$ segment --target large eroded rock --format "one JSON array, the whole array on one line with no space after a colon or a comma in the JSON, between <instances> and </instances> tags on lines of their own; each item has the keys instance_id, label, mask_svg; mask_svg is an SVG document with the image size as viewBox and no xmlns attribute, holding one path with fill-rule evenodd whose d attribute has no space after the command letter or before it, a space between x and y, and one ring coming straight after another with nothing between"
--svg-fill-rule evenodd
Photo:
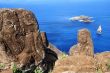
<instances>
[{"instance_id":1,"label":"large eroded rock","mask_svg":"<svg viewBox=\"0 0 110 73\"><path fill-rule=\"evenodd\" d=\"M22 9L0 9L0 63L9 64L12 62L16 62L20 64L20 66L24 67L25 66L30 63L35 62L35 65L37 65L44 59L45 55L44 50L45 48L42 41L38 25L37 21L34 15L31 11L27 11Z\"/></svg>"},{"instance_id":2,"label":"large eroded rock","mask_svg":"<svg viewBox=\"0 0 110 73\"><path fill-rule=\"evenodd\" d=\"M78 36L78 43L70 48L70 55L76 55L77 54L89 56L93 56L94 54L94 49L93 44L90 33L87 29L81 29L80 31L79 29Z\"/></svg>"}]
</instances>

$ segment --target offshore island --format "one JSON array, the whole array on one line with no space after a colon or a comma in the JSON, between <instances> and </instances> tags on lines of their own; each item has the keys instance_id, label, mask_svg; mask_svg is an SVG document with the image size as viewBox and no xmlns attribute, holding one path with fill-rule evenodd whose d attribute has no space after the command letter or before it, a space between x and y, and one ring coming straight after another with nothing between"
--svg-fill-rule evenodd
<instances>
[{"instance_id":1,"label":"offshore island","mask_svg":"<svg viewBox=\"0 0 110 73\"><path fill-rule=\"evenodd\" d=\"M71 21L77 21L86 23L90 23L94 21L94 20L91 19L94 17L84 16L86 15L81 15L79 16L75 16L70 18Z\"/></svg>"},{"instance_id":2,"label":"offshore island","mask_svg":"<svg viewBox=\"0 0 110 73\"><path fill-rule=\"evenodd\" d=\"M0 73L110 73L110 52L94 53L94 47L91 35L88 29L85 28L83 29L78 30L77 40L78 40L77 44L72 46L70 49L69 54L64 53L58 49L52 44L48 41L46 34L46 32L40 32L38 23L36 18L34 14L30 11L22 9L10 9L4 8L6 9L0 9Z\"/></svg>"}]
</instances>

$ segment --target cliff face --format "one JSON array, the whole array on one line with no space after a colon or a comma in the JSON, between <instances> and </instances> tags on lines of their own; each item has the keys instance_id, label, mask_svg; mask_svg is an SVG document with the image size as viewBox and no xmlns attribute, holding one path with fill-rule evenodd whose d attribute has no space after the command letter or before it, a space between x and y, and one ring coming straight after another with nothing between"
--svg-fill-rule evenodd
<instances>
[{"instance_id":1,"label":"cliff face","mask_svg":"<svg viewBox=\"0 0 110 73\"><path fill-rule=\"evenodd\" d=\"M43 59L45 54L44 52L44 48L41 38L39 28L36 20L35 17L32 12L20 9L0 9L0 51L1 49L0 54L0 63L10 63L14 61L16 62L18 60L19 63L23 66L30 62L31 58L33 58L33 63L35 60L36 65L38 65ZM28 58L28 62L27 60Z\"/></svg>"},{"instance_id":2,"label":"cliff face","mask_svg":"<svg viewBox=\"0 0 110 73\"><path fill-rule=\"evenodd\" d=\"M10 56L12 59L11 60L15 59L16 57L17 56L22 53L22 51L26 53L30 53L31 50L33 53L39 55L39 57L36 56L37 60L38 59L36 64L37 64L42 60L44 56L44 52L43 50L44 48L41 41L40 32L39 32L37 23L35 18L32 12L23 10L11 9L1 9L0 12L0 39L1 46L0 47L2 47L1 50L5 53L0 55L3 56L5 55L3 54ZM1 59L0 61L5 62L5 61L9 62L10 59L6 60Z\"/></svg>"},{"instance_id":3,"label":"cliff face","mask_svg":"<svg viewBox=\"0 0 110 73\"><path fill-rule=\"evenodd\" d=\"M30 71L33 71L36 67L40 67L43 71L45 73L47 73L53 69L54 65L55 65L55 67L53 71L53 73L60 73L64 72L65 73L72 72L72 73L76 72L81 73L81 72L86 73L86 72L90 73L91 72L95 73L97 71L101 70L102 72L103 73L106 71L110 71L109 69L110 65L110 52L98 54L94 55L94 52L92 40L90 34L90 33L87 29L83 29L79 30L78 37L78 43L70 49L70 55L68 56L63 54L63 56L62 57L62 52L55 47L55 46L48 42L48 40L45 32L40 32L39 29L37 21L34 15L31 11L27 11L22 9L0 9L0 65L5 65L4 69L0 68L0 73L12 73L12 72L11 68L13 63L17 64L17 67L21 69L24 73L30 73ZM58 60L55 64L55 62L58 58L57 55L64 58Z\"/></svg>"},{"instance_id":4,"label":"cliff face","mask_svg":"<svg viewBox=\"0 0 110 73\"><path fill-rule=\"evenodd\" d=\"M49 64L53 65L57 58L57 56L53 51L52 54L50 53L52 50L48 51L47 47L45 47L45 45L43 41L42 40L41 33L40 33L38 24L36 19L34 15L31 11L27 11L22 9L0 9L0 64L5 64L10 69L12 61L13 62L15 62L20 68L24 70L27 69L31 69L32 64L33 65L42 67L42 69L49 71L50 70L49 65L47 65L48 62L52 62ZM51 60L47 60L47 55L49 52L50 54L48 55L52 56ZM54 56L52 55L54 53ZM46 63L46 67L45 65ZM10 71L9 73L11 73Z\"/></svg>"}]
</instances>

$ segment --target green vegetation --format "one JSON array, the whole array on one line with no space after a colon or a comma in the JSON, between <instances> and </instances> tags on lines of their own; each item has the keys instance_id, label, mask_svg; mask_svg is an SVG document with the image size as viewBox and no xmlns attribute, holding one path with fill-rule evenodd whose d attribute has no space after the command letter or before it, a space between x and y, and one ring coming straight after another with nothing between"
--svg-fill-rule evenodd
<instances>
[{"instance_id":1,"label":"green vegetation","mask_svg":"<svg viewBox=\"0 0 110 73\"><path fill-rule=\"evenodd\" d=\"M99 69L95 72L98 73L102 73L104 72L100 69Z\"/></svg>"},{"instance_id":2,"label":"green vegetation","mask_svg":"<svg viewBox=\"0 0 110 73\"><path fill-rule=\"evenodd\" d=\"M18 69L15 63L12 68L13 72L14 73L23 73L21 69L20 71L19 67ZM34 72L31 73L43 73L43 70L42 69L37 67L34 71Z\"/></svg>"},{"instance_id":3,"label":"green vegetation","mask_svg":"<svg viewBox=\"0 0 110 73\"><path fill-rule=\"evenodd\" d=\"M43 70L41 68L37 67L34 71L36 73L43 73Z\"/></svg>"},{"instance_id":4,"label":"green vegetation","mask_svg":"<svg viewBox=\"0 0 110 73\"><path fill-rule=\"evenodd\" d=\"M19 67L18 69L16 64L15 64L14 63L12 67L13 73L23 73L21 69L20 71ZM43 70L41 68L37 67L34 71L34 72L31 73L43 73Z\"/></svg>"},{"instance_id":5,"label":"green vegetation","mask_svg":"<svg viewBox=\"0 0 110 73\"><path fill-rule=\"evenodd\" d=\"M12 66L13 73L22 73L22 72L18 67L17 69L17 65L14 63Z\"/></svg>"},{"instance_id":6,"label":"green vegetation","mask_svg":"<svg viewBox=\"0 0 110 73\"><path fill-rule=\"evenodd\" d=\"M13 73L16 73L17 69L17 67L15 63L12 67Z\"/></svg>"},{"instance_id":7,"label":"green vegetation","mask_svg":"<svg viewBox=\"0 0 110 73\"><path fill-rule=\"evenodd\" d=\"M25 73L23 71L19 69L15 63L12 63L12 69L13 73ZM34 71L34 72L31 73L43 73L43 70L41 68L37 67L36 68ZM0 63L0 69L4 69L5 68L5 64ZM26 73L27 73L27 72L26 71Z\"/></svg>"},{"instance_id":8,"label":"green vegetation","mask_svg":"<svg viewBox=\"0 0 110 73\"><path fill-rule=\"evenodd\" d=\"M5 68L5 64L1 63L0 64L0 69L1 69Z\"/></svg>"}]
</instances>

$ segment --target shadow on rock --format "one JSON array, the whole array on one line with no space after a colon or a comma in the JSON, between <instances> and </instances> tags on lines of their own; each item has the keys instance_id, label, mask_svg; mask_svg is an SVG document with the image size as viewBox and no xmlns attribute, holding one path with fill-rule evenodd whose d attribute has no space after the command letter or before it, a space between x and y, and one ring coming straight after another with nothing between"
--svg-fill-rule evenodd
<instances>
[{"instance_id":1,"label":"shadow on rock","mask_svg":"<svg viewBox=\"0 0 110 73\"><path fill-rule=\"evenodd\" d=\"M47 48L46 50L45 48L45 57L42 63L42 66L45 71L43 72L46 73L47 73L51 71L52 70L53 70L55 63L55 62L58 58L57 54L53 51L51 49Z\"/></svg>"}]
</instances>

